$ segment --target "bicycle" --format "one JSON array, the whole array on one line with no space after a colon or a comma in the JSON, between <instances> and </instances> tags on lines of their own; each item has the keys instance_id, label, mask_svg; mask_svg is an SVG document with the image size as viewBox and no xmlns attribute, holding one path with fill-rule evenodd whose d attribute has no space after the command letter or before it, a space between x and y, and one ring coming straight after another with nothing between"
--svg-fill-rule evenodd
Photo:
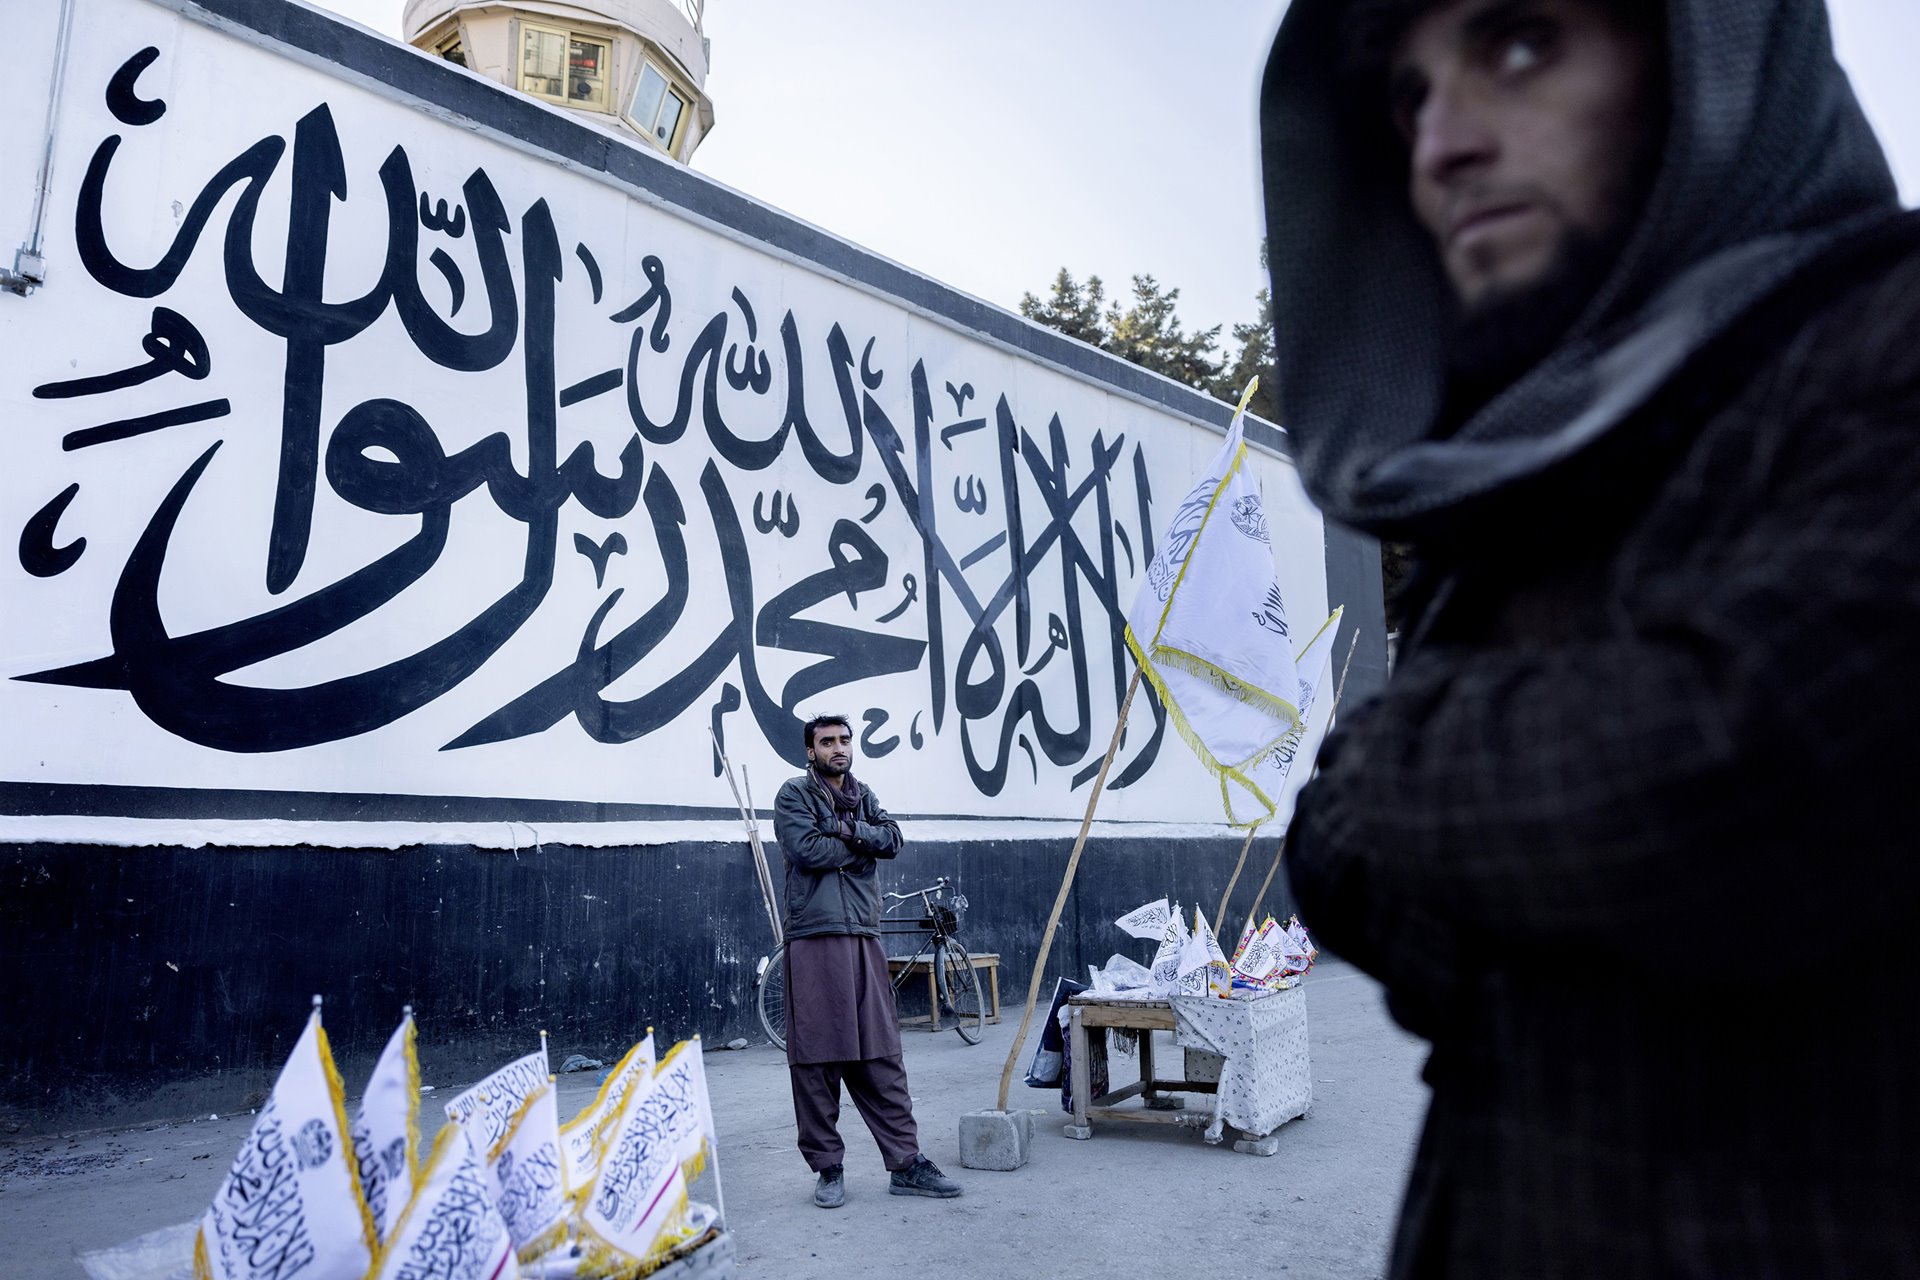
<instances>
[{"instance_id":1,"label":"bicycle","mask_svg":"<svg viewBox=\"0 0 1920 1280\"><path fill-rule=\"evenodd\" d=\"M933 899L944 897L951 881L944 876L922 889L882 895L892 901L882 914L890 915L901 904L918 898L927 914L907 928L883 930L883 936L922 935L920 947L890 982L896 996L923 956L932 967L940 1015L952 1015L957 1033L967 1044L979 1044L986 1011L978 979L966 947L957 936L958 915L968 904L964 896L955 894L950 905ZM787 943L782 942L770 956L762 957L756 967L757 1007L761 1025L777 1048L786 1048L784 955Z\"/></svg>"}]
</instances>

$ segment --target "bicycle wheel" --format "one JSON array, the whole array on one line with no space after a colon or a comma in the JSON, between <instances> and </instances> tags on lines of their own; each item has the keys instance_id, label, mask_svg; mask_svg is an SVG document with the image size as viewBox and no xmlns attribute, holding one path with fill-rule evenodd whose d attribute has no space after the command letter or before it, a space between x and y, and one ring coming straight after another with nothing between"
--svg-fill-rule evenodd
<instances>
[{"instance_id":1,"label":"bicycle wheel","mask_svg":"<svg viewBox=\"0 0 1920 1280\"><path fill-rule=\"evenodd\" d=\"M785 947L783 942L770 956L763 959L756 977L757 992L756 1001L760 1023L774 1045L784 1051L786 1044L785 1030L786 1024L784 956Z\"/></svg>"},{"instance_id":2,"label":"bicycle wheel","mask_svg":"<svg viewBox=\"0 0 1920 1280\"><path fill-rule=\"evenodd\" d=\"M976 972L964 946L957 938L948 937L941 947L936 970L943 1015L952 1014L958 1034L969 1044L978 1044L981 1039L985 1011Z\"/></svg>"}]
</instances>

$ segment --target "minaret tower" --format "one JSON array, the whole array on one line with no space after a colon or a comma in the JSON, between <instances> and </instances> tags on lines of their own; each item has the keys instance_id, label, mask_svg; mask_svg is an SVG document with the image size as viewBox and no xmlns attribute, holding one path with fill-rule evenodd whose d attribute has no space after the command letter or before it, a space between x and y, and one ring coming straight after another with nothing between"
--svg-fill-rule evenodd
<instances>
[{"instance_id":1,"label":"minaret tower","mask_svg":"<svg viewBox=\"0 0 1920 1280\"><path fill-rule=\"evenodd\" d=\"M713 105L704 90L711 46L703 31L703 0L409 0L403 14L407 42L536 98L571 111L590 124L625 137L638 138L684 164L714 125Z\"/></svg>"}]
</instances>

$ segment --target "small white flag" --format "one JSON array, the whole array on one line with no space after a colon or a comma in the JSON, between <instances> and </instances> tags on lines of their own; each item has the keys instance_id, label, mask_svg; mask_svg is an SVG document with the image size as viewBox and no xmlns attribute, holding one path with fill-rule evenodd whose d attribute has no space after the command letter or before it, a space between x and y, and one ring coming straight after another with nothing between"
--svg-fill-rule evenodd
<instances>
[{"instance_id":1,"label":"small white flag","mask_svg":"<svg viewBox=\"0 0 1920 1280\"><path fill-rule=\"evenodd\" d=\"M1118 927L1133 937L1149 940L1158 940L1163 936L1173 913L1167 898L1163 898L1132 910L1115 922Z\"/></svg>"},{"instance_id":2,"label":"small white flag","mask_svg":"<svg viewBox=\"0 0 1920 1280\"><path fill-rule=\"evenodd\" d=\"M602 1151L619 1116L625 1095L636 1081L653 1073L655 1064L653 1036L650 1029L648 1034L632 1047L608 1075L595 1099L561 1129L563 1155L570 1195L583 1195L597 1172Z\"/></svg>"},{"instance_id":3,"label":"small white flag","mask_svg":"<svg viewBox=\"0 0 1920 1280\"><path fill-rule=\"evenodd\" d=\"M569 1202L565 1180L556 1094L551 1082L535 1091L511 1121L507 1133L488 1155L487 1168L496 1201L520 1260L528 1263L550 1250L565 1234Z\"/></svg>"},{"instance_id":4,"label":"small white flag","mask_svg":"<svg viewBox=\"0 0 1920 1280\"><path fill-rule=\"evenodd\" d=\"M497 1070L447 1103L445 1109L447 1118L469 1128L477 1150L490 1150L505 1133L510 1120L535 1090L547 1084L550 1076L545 1045L540 1049Z\"/></svg>"},{"instance_id":5,"label":"small white flag","mask_svg":"<svg viewBox=\"0 0 1920 1280\"><path fill-rule=\"evenodd\" d=\"M362 1185L381 1241L387 1239L412 1193L418 1174L418 1125L419 1077L415 1044L415 1023L409 1011L389 1040L373 1070L351 1124L352 1141Z\"/></svg>"},{"instance_id":6,"label":"small white flag","mask_svg":"<svg viewBox=\"0 0 1920 1280\"><path fill-rule=\"evenodd\" d=\"M419 1185L384 1250L371 1280L514 1280L519 1274L508 1229L493 1199L493 1192L465 1126L455 1122L447 1124L436 1137Z\"/></svg>"},{"instance_id":7,"label":"small white flag","mask_svg":"<svg viewBox=\"0 0 1920 1280\"><path fill-rule=\"evenodd\" d=\"M193 1266L196 1280L323 1280L367 1274L377 1249L376 1229L362 1192L349 1138L342 1090L317 1008L309 1019L203 1220L195 1242Z\"/></svg>"},{"instance_id":8,"label":"small white flag","mask_svg":"<svg viewBox=\"0 0 1920 1280\"><path fill-rule=\"evenodd\" d=\"M715 1144L715 1132L704 1067L702 1041L697 1037L675 1045L656 1070L655 1091L662 1102L686 1180L691 1181L700 1176Z\"/></svg>"},{"instance_id":9,"label":"small white flag","mask_svg":"<svg viewBox=\"0 0 1920 1280\"><path fill-rule=\"evenodd\" d=\"M614 1267L641 1265L657 1260L678 1243L684 1233L687 1199L686 1184L665 1101L656 1089L657 1077L648 1073L627 1089L617 1124L602 1153L599 1170L583 1204L579 1218L589 1260Z\"/></svg>"},{"instance_id":10,"label":"small white flag","mask_svg":"<svg viewBox=\"0 0 1920 1280\"><path fill-rule=\"evenodd\" d=\"M1162 936L1159 947L1150 966L1149 995L1155 998L1165 998L1177 988L1182 958L1189 939L1182 915L1176 903Z\"/></svg>"}]
</instances>

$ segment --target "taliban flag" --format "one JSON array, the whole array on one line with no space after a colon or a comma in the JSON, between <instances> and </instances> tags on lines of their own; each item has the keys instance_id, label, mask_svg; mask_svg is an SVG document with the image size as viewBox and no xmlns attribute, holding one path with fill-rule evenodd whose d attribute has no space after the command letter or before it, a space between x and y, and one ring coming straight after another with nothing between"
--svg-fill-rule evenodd
<instances>
[{"instance_id":1,"label":"taliban flag","mask_svg":"<svg viewBox=\"0 0 1920 1280\"><path fill-rule=\"evenodd\" d=\"M412 1193L418 1174L418 1126L419 1074L415 1044L415 1024L409 1007L374 1067L352 1121L351 1136L361 1182L380 1240L386 1241Z\"/></svg>"},{"instance_id":2,"label":"taliban flag","mask_svg":"<svg viewBox=\"0 0 1920 1280\"><path fill-rule=\"evenodd\" d=\"M493 1198L492 1187L471 1142L468 1127L453 1121L441 1128L420 1180L369 1280L513 1280L519 1275L509 1231Z\"/></svg>"},{"instance_id":3,"label":"taliban flag","mask_svg":"<svg viewBox=\"0 0 1920 1280\"><path fill-rule=\"evenodd\" d=\"M699 1178L714 1147L715 1135L705 1073L702 1041L696 1036L674 1046L655 1072L655 1093L661 1099L685 1179L690 1182Z\"/></svg>"},{"instance_id":4,"label":"taliban flag","mask_svg":"<svg viewBox=\"0 0 1920 1280\"><path fill-rule=\"evenodd\" d=\"M1230 822L1235 820L1234 786L1248 792L1236 808L1261 812L1234 825L1254 826L1271 816L1275 806L1250 789L1245 772L1286 739L1301 721L1293 636L1276 575L1270 530L1261 494L1248 467L1242 420L1251 385L1233 419L1221 450L1173 514L1130 613L1126 633L1127 643L1181 736L1220 783Z\"/></svg>"},{"instance_id":5,"label":"taliban flag","mask_svg":"<svg viewBox=\"0 0 1920 1280\"><path fill-rule=\"evenodd\" d=\"M316 1007L203 1219L194 1246L193 1273L197 1280L323 1280L367 1274L378 1248L375 1226L364 1197L348 1133L342 1088Z\"/></svg>"},{"instance_id":6,"label":"taliban flag","mask_svg":"<svg viewBox=\"0 0 1920 1280\"><path fill-rule=\"evenodd\" d=\"M636 1079L626 1092L617 1122L578 1216L586 1258L594 1265L620 1270L657 1264L685 1234L687 1191L674 1129L672 1100L657 1088L659 1076L649 1073Z\"/></svg>"},{"instance_id":7,"label":"taliban flag","mask_svg":"<svg viewBox=\"0 0 1920 1280\"><path fill-rule=\"evenodd\" d=\"M1240 771L1234 787L1225 791L1229 822L1242 828L1274 818L1286 821L1291 815L1293 793L1284 788L1295 762L1303 756L1311 762L1328 726L1328 715L1314 715L1320 691L1330 669L1334 642L1345 609L1333 611L1296 656L1299 722L1286 737ZM1241 798L1241 808L1236 811L1235 798Z\"/></svg>"},{"instance_id":8,"label":"taliban flag","mask_svg":"<svg viewBox=\"0 0 1920 1280\"><path fill-rule=\"evenodd\" d=\"M561 1129L561 1145L569 1194L583 1196L592 1183L599 1166L601 1153L620 1114L626 1094L639 1079L653 1075L656 1055L650 1028L648 1034L628 1052L608 1075L594 1100Z\"/></svg>"},{"instance_id":9,"label":"taliban flag","mask_svg":"<svg viewBox=\"0 0 1920 1280\"><path fill-rule=\"evenodd\" d=\"M507 1132L488 1154L486 1164L495 1199L520 1261L532 1262L560 1242L565 1233L569 1203L566 1187L556 1093L550 1082L537 1090L511 1119Z\"/></svg>"},{"instance_id":10,"label":"taliban flag","mask_svg":"<svg viewBox=\"0 0 1920 1280\"><path fill-rule=\"evenodd\" d=\"M550 1081L544 1034L542 1048L497 1070L447 1103L445 1109L447 1119L460 1124L470 1131L476 1150L489 1151L504 1135L512 1117L535 1091Z\"/></svg>"}]
</instances>

